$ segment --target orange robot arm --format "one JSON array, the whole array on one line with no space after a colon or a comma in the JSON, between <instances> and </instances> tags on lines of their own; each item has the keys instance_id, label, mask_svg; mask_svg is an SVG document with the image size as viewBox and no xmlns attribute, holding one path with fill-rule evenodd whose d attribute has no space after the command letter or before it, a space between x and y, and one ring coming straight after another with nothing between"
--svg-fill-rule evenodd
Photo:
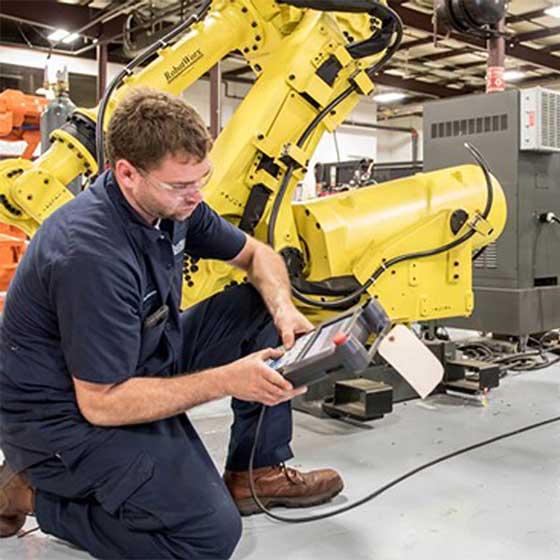
<instances>
[{"instance_id":1,"label":"orange robot arm","mask_svg":"<svg viewBox=\"0 0 560 560\"><path fill-rule=\"evenodd\" d=\"M0 94L0 138L9 141L17 141L22 140L28 143L22 157L30 160L40 140L40 119L43 111L49 102L46 98L42 97L25 94L18 90L12 90L8 89Z\"/></svg>"}]
</instances>

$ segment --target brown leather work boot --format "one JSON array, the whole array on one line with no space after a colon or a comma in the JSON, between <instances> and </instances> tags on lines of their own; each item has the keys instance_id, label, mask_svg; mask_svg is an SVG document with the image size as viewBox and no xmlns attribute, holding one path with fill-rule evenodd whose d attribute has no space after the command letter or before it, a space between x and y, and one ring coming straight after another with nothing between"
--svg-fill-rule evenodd
<instances>
[{"instance_id":1,"label":"brown leather work boot","mask_svg":"<svg viewBox=\"0 0 560 560\"><path fill-rule=\"evenodd\" d=\"M314 506L328 501L343 490L343 482L339 474L331 469L322 469L304 473L293 468L289 468L283 464L253 470L256 493L263 505L268 508L279 506L293 508ZM224 475L224 480L239 510L242 515L251 515L261 511L252 497L249 482L249 471L236 472L227 470Z\"/></svg>"},{"instance_id":2,"label":"brown leather work boot","mask_svg":"<svg viewBox=\"0 0 560 560\"><path fill-rule=\"evenodd\" d=\"M29 485L24 475L15 473L10 468L5 462L0 467L0 538L10 537L16 534L25 523L27 515L33 513L34 507L34 491Z\"/></svg>"}]
</instances>

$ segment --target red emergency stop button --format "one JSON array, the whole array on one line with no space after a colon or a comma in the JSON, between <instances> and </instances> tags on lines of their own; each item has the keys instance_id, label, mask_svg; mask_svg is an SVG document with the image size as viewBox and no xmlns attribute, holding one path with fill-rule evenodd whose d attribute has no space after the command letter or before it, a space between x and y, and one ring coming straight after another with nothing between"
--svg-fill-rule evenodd
<instances>
[{"instance_id":1,"label":"red emergency stop button","mask_svg":"<svg viewBox=\"0 0 560 560\"><path fill-rule=\"evenodd\" d=\"M332 338L333 343L337 346L339 346L347 342L348 341L348 337L345 333L341 332L339 332Z\"/></svg>"}]
</instances>

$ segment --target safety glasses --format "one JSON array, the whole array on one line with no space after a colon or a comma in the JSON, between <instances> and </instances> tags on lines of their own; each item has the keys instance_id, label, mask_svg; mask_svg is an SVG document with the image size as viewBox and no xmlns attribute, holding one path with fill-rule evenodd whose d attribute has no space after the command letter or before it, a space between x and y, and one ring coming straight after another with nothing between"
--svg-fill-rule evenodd
<instances>
[{"instance_id":1,"label":"safety glasses","mask_svg":"<svg viewBox=\"0 0 560 560\"><path fill-rule=\"evenodd\" d=\"M195 181L167 183L155 178L150 174L141 169L137 168L138 172L149 182L162 190L178 194L196 190L201 190L207 185L211 178L213 173L213 167L203 176L199 179Z\"/></svg>"}]
</instances>

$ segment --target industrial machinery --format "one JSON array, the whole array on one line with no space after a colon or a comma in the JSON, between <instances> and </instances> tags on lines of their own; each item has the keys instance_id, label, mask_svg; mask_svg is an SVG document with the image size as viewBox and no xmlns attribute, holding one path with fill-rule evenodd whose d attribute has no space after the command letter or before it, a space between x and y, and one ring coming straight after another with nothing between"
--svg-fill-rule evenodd
<instances>
[{"instance_id":1,"label":"industrial machinery","mask_svg":"<svg viewBox=\"0 0 560 560\"><path fill-rule=\"evenodd\" d=\"M443 26L463 33L467 33L475 35L481 35L487 37L496 34L498 23L505 17L507 12L508 0L435 0L435 4L437 20L443 24Z\"/></svg>"},{"instance_id":2,"label":"industrial machinery","mask_svg":"<svg viewBox=\"0 0 560 560\"><path fill-rule=\"evenodd\" d=\"M40 124L41 116L49 101L43 97L25 94L21 91L8 89L0 93L0 139L7 141L23 141L27 144L21 157L31 159L41 139ZM4 295L7 289L19 262L25 250L26 235L18 228L12 225L0 224L0 311L3 307Z\"/></svg>"},{"instance_id":3,"label":"industrial machinery","mask_svg":"<svg viewBox=\"0 0 560 560\"><path fill-rule=\"evenodd\" d=\"M45 85L55 96L44 109L42 113L40 122L41 144L41 152L44 153L50 148L50 142L49 140L51 133L60 128L64 125L76 108L75 104L70 100L69 93L69 86L68 73L66 67L55 72L56 79L49 83L47 69L45 72ZM79 193L82 189L82 183L80 176L65 186L69 191L75 195Z\"/></svg>"},{"instance_id":4,"label":"industrial machinery","mask_svg":"<svg viewBox=\"0 0 560 560\"><path fill-rule=\"evenodd\" d=\"M44 97L25 94L18 90L7 89L0 94L0 137L2 140L15 141L24 141L28 144L21 157L22 157L30 160L41 139L40 124L41 115L50 101Z\"/></svg>"},{"instance_id":5,"label":"industrial machinery","mask_svg":"<svg viewBox=\"0 0 560 560\"><path fill-rule=\"evenodd\" d=\"M443 323L447 325L524 338L560 327L560 224L557 220L560 215L560 96L557 91L535 90L511 91L484 96L468 96L432 102L426 105L424 115L424 167L426 172L463 162L464 142L474 142L484 153L492 169L504 188L509 209L509 219L503 234L475 259L474 266L474 288L476 305L472 317L447 319Z\"/></svg>"},{"instance_id":6,"label":"industrial machinery","mask_svg":"<svg viewBox=\"0 0 560 560\"><path fill-rule=\"evenodd\" d=\"M369 297L378 298L394 323L468 315L474 307L471 285L471 259L473 252L496 240L506 223L506 210L503 192L473 147L473 155L483 166L467 165L292 205L292 192L305 173L307 164L323 133L334 130L357 104L360 96L372 94L376 72L387 62L399 46L403 28L396 13L381 2L370 0L345 1L339 0L216 0L203 6L195 18L184 22L128 66L110 85L98 110L77 109L68 123L51 135L52 147L33 164L20 160L4 162L0 168L0 218L33 234L44 219L73 196L65 186L80 173L91 177L100 167L103 142L101 123L106 126L114 105L134 86L147 85L179 95L233 49L241 52L257 76L256 82L216 142L211 155L217 169L204 193L208 203L227 219L275 248L286 260L292 282L294 295L304 312L316 323ZM242 273L219 261L194 262L187 257L184 266L185 278L183 304L187 306L244 279ZM470 158L465 150L462 163Z\"/></svg>"},{"instance_id":7,"label":"industrial machinery","mask_svg":"<svg viewBox=\"0 0 560 560\"><path fill-rule=\"evenodd\" d=\"M314 169L318 195L322 196L365 186L375 183L372 177L374 165L373 159L369 158L363 158L359 160L355 160L321 163L317 163Z\"/></svg>"},{"instance_id":8,"label":"industrial machinery","mask_svg":"<svg viewBox=\"0 0 560 560\"><path fill-rule=\"evenodd\" d=\"M415 175L423 170L422 162L415 161L407 162L375 163L372 159L366 157L359 159L344 161L321 163L317 163L314 169L318 195L330 194L394 180Z\"/></svg>"}]
</instances>

